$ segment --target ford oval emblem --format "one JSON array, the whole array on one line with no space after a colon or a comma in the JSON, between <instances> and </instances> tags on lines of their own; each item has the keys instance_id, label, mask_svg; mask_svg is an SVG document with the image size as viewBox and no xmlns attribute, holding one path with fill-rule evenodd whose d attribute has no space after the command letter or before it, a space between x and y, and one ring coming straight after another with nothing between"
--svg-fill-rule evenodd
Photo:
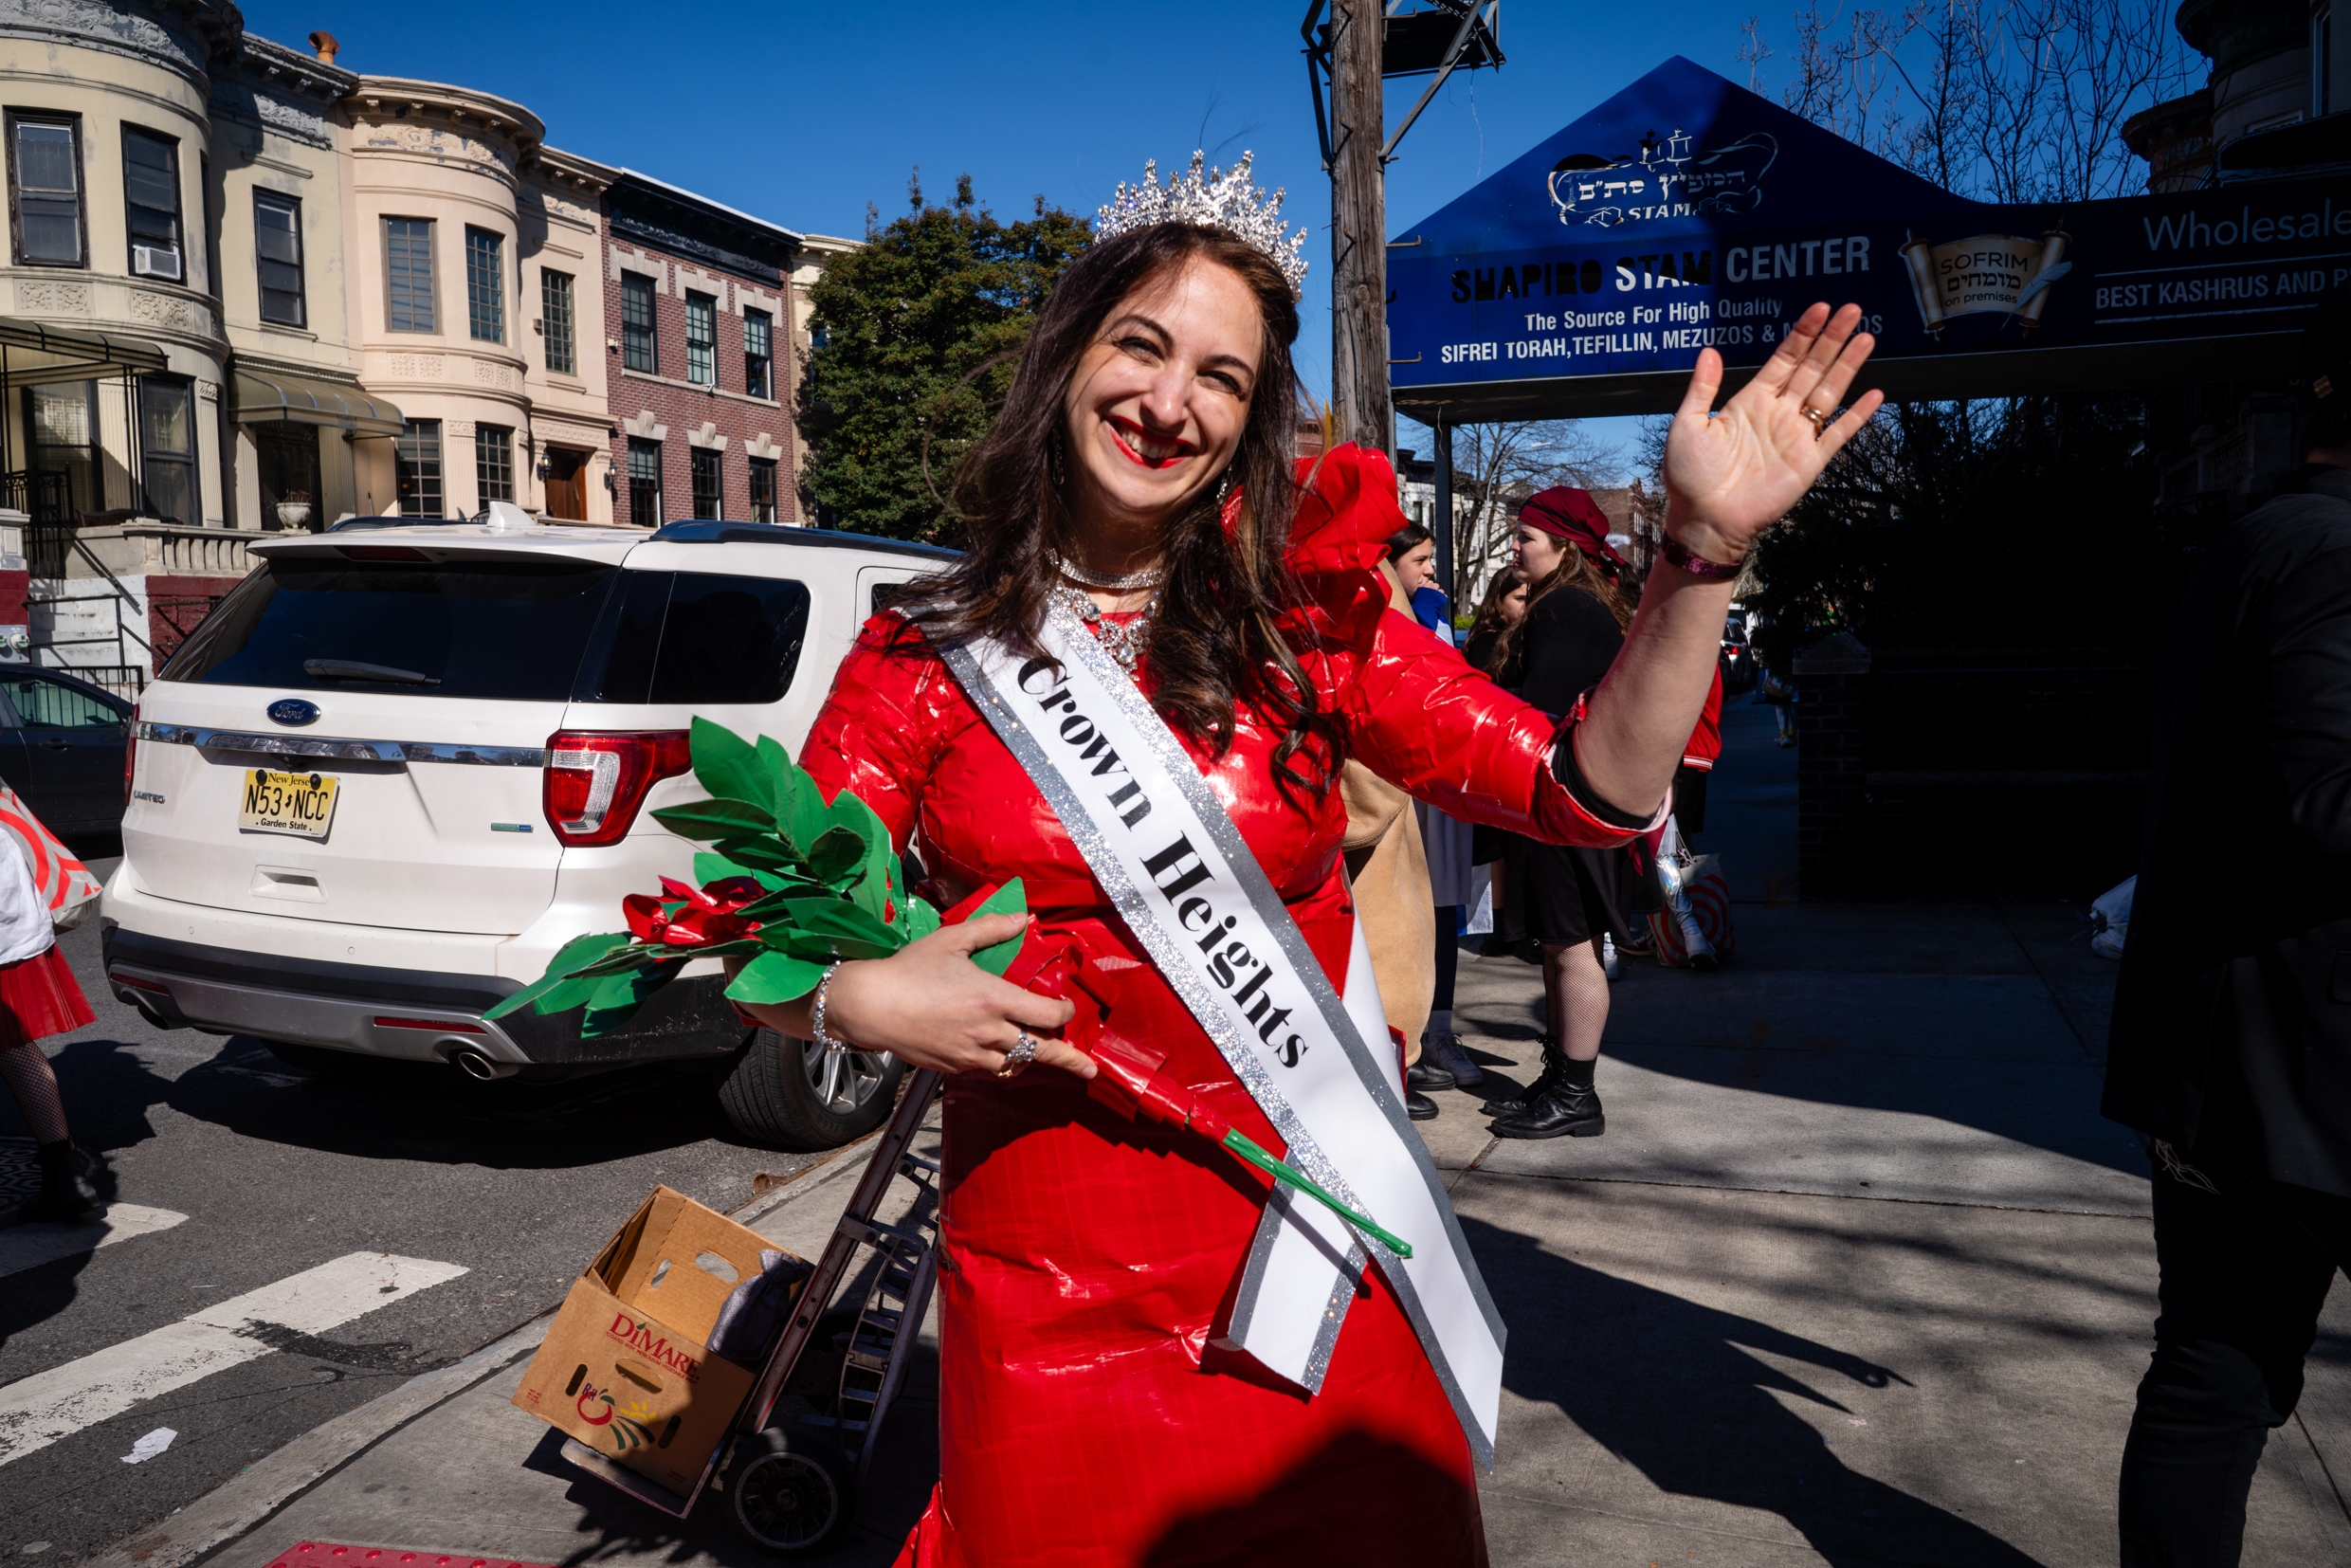
<instances>
[{"instance_id":1,"label":"ford oval emblem","mask_svg":"<svg viewBox=\"0 0 2351 1568\"><path fill-rule=\"evenodd\" d=\"M270 704L265 711L268 718L278 724L289 726L305 726L315 722L320 716L321 710L314 703L304 700L289 698L280 700Z\"/></svg>"}]
</instances>

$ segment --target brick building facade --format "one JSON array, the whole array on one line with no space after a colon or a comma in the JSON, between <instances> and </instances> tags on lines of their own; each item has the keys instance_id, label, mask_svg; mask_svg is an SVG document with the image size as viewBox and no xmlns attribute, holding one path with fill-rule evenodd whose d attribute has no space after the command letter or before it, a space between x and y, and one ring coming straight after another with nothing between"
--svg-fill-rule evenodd
<instances>
[{"instance_id":1,"label":"brick building facade","mask_svg":"<svg viewBox=\"0 0 2351 1568\"><path fill-rule=\"evenodd\" d=\"M789 273L801 245L800 235L635 173L625 173L604 193L607 387L614 428L611 460L614 520L646 524L699 517L786 523L798 522L791 397L796 358Z\"/></svg>"}]
</instances>

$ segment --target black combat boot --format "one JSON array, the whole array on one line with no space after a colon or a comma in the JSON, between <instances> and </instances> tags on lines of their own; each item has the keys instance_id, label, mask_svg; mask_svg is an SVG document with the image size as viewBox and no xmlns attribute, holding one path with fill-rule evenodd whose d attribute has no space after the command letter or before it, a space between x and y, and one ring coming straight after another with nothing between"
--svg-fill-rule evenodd
<instances>
[{"instance_id":1,"label":"black combat boot","mask_svg":"<svg viewBox=\"0 0 2351 1568\"><path fill-rule=\"evenodd\" d=\"M23 1209L22 1217L27 1220L77 1221L88 1218L103 1210L103 1201L82 1174L82 1161L71 1139L36 1145L43 1176L43 1191Z\"/></svg>"},{"instance_id":2,"label":"black combat boot","mask_svg":"<svg viewBox=\"0 0 2351 1568\"><path fill-rule=\"evenodd\" d=\"M1541 1065L1537 1078L1528 1085L1508 1096L1485 1101L1482 1113L1491 1116L1509 1115L1523 1111L1554 1085L1567 1063L1560 1047L1556 1042L1546 1039L1540 1042Z\"/></svg>"},{"instance_id":3,"label":"black combat boot","mask_svg":"<svg viewBox=\"0 0 2351 1568\"><path fill-rule=\"evenodd\" d=\"M1592 1079L1596 1063L1561 1060L1561 1069L1539 1096L1531 1098L1522 1109L1495 1118L1488 1129L1497 1138L1535 1140L1561 1137L1598 1137L1606 1131L1602 1106Z\"/></svg>"}]
</instances>

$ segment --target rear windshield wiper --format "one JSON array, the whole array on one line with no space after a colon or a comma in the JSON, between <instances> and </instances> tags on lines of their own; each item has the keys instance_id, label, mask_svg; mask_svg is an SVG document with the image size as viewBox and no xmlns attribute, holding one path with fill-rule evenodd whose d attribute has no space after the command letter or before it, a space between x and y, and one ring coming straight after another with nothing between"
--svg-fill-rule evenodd
<instances>
[{"instance_id":1,"label":"rear windshield wiper","mask_svg":"<svg viewBox=\"0 0 2351 1568\"><path fill-rule=\"evenodd\" d=\"M303 662L304 672L315 679L436 686L443 684L441 679L411 670L367 663L328 659L310 659Z\"/></svg>"}]
</instances>

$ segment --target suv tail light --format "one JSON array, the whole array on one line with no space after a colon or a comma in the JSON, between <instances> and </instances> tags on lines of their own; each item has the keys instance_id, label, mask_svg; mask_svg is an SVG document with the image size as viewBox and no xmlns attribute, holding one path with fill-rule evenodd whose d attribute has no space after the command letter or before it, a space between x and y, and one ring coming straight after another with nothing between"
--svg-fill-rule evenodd
<instances>
[{"instance_id":1,"label":"suv tail light","mask_svg":"<svg viewBox=\"0 0 2351 1568\"><path fill-rule=\"evenodd\" d=\"M543 811L557 842L570 848L615 844L626 836L651 786L660 779L685 774L691 766L686 731L624 734L558 732L547 741L548 761L543 775Z\"/></svg>"},{"instance_id":2,"label":"suv tail light","mask_svg":"<svg viewBox=\"0 0 2351 1568\"><path fill-rule=\"evenodd\" d=\"M123 770L123 804L126 811L131 803L134 784L137 738L139 725L138 707L136 702L126 723Z\"/></svg>"}]
</instances>

